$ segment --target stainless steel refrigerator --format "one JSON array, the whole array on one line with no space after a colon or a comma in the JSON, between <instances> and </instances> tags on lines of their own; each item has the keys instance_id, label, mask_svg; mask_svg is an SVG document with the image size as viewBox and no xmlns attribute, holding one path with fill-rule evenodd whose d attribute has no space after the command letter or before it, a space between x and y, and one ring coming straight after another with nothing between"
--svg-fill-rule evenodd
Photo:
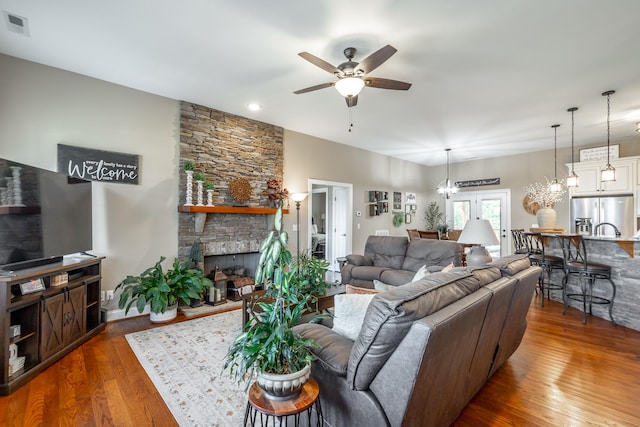
<instances>
[{"instance_id":1,"label":"stainless steel refrigerator","mask_svg":"<svg viewBox=\"0 0 640 427\"><path fill-rule=\"evenodd\" d=\"M624 195L620 196L584 197L576 197L571 199L571 232L576 233L576 218L591 218L593 226L593 235L615 236L615 230L610 226L606 225L599 227L596 234L596 226L603 222L613 223L619 230L622 236L633 236L635 233L635 224L636 220L635 215L634 200L632 195Z\"/></svg>"}]
</instances>

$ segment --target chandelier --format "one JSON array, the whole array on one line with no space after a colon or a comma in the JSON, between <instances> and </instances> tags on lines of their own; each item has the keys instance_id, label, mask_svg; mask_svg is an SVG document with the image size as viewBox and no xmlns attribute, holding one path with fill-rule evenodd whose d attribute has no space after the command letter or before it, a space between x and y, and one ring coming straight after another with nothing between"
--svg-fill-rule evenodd
<instances>
[{"instance_id":1,"label":"chandelier","mask_svg":"<svg viewBox=\"0 0 640 427\"><path fill-rule=\"evenodd\" d=\"M436 191L444 197L444 198L449 199L451 195L456 193L459 189L454 185L452 185L449 175L449 156L451 149L449 148L445 150L447 154L447 172L446 179L440 183Z\"/></svg>"}]
</instances>

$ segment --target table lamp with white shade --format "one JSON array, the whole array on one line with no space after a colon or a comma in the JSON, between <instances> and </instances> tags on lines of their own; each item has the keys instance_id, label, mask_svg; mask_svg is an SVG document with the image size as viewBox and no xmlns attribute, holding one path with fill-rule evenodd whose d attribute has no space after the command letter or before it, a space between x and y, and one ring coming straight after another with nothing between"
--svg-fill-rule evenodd
<instances>
[{"instance_id":1,"label":"table lamp with white shade","mask_svg":"<svg viewBox=\"0 0 640 427\"><path fill-rule=\"evenodd\" d=\"M457 242L462 244L473 245L466 256L466 262L468 266L476 266L485 264L491 262L492 258L484 245L495 245L499 244L498 239L488 220L474 219L470 219L465 225L463 230Z\"/></svg>"}]
</instances>

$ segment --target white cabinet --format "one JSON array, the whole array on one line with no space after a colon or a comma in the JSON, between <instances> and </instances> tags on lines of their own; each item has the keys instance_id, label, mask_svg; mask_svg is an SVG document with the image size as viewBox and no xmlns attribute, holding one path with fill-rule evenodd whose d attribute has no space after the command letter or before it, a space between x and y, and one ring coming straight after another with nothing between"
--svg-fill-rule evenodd
<instances>
[{"instance_id":1,"label":"white cabinet","mask_svg":"<svg viewBox=\"0 0 640 427\"><path fill-rule=\"evenodd\" d=\"M600 182L601 169L605 167L606 161L598 161L580 162L574 164L574 171L579 177L579 187L570 189L570 196L605 195L609 195L630 194L635 193L637 177L636 179L636 172L637 158L623 158L619 159L611 159L610 163L615 169L616 180L609 182ZM568 170L571 173L571 164L567 164Z\"/></svg>"}]
</instances>

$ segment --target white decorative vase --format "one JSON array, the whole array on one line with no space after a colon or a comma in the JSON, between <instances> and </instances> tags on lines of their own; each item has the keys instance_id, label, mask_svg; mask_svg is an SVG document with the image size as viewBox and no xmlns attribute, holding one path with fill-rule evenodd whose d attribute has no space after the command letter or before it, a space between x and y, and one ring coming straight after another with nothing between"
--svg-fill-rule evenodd
<instances>
[{"instance_id":1,"label":"white decorative vase","mask_svg":"<svg viewBox=\"0 0 640 427\"><path fill-rule=\"evenodd\" d=\"M168 306L164 313L158 313L150 312L150 321L153 323L164 323L172 320L177 317L177 313L178 305L174 304L173 306Z\"/></svg>"},{"instance_id":2,"label":"white decorative vase","mask_svg":"<svg viewBox=\"0 0 640 427\"><path fill-rule=\"evenodd\" d=\"M309 364L300 370L291 374L272 374L261 372L258 373L257 378L258 385L263 389L265 395L268 399L282 401L292 399L298 396L303 386L308 380L310 376L311 365Z\"/></svg>"},{"instance_id":3,"label":"white decorative vase","mask_svg":"<svg viewBox=\"0 0 640 427\"><path fill-rule=\"evenodd\" d=\"M197 202L196 206L204 206L203 201L203 187L204 181L197 180L196 182L197 190Z\"/></svg>"},{"instance_id":4,"label":"white decorative vase","mask_svg":"<svg viewBox=\"0 0 640 427\"><path fill-rule=\"evenodd\" d=\"M194 172L190 170L186 171L185 170L186 176L186 199L185 206L192 206L193 192L192 188L193 184L193 176Z\"/></svg>"},{"instance_id":5,"label":"white decorative vase","mask_svg":"<svg viewBox=\"0 0 640 427\"><path fill-rule=\"evenodd\" d=\"M14 196L13 205L23 206L22 199L21 184L20 173L21 167L17 166L11 166L12 173L13 179L13 198Z\"/></svg>"},{"instance_id":6,"label":"white decorative vase","mask_svg":"<svg viewBox=\"0 0 640 427\"><path fill-rule=\"evenodd\" d=\"M547 207L543 207L538 210L536 215L539 228L547 229L554 228L556 224L556 212L553 208Z\"/></svg>"},{"instance_id":7,"label":"white decorative vase","mask_svg":"<svg viewBox=\"0 0 640 427\"><path fill-rule=\"evenodd\" d=\"M207 195L207 206L213 206L213 192L214 190L207 189L206 191Z\"/></svg>"}]
</instances>

